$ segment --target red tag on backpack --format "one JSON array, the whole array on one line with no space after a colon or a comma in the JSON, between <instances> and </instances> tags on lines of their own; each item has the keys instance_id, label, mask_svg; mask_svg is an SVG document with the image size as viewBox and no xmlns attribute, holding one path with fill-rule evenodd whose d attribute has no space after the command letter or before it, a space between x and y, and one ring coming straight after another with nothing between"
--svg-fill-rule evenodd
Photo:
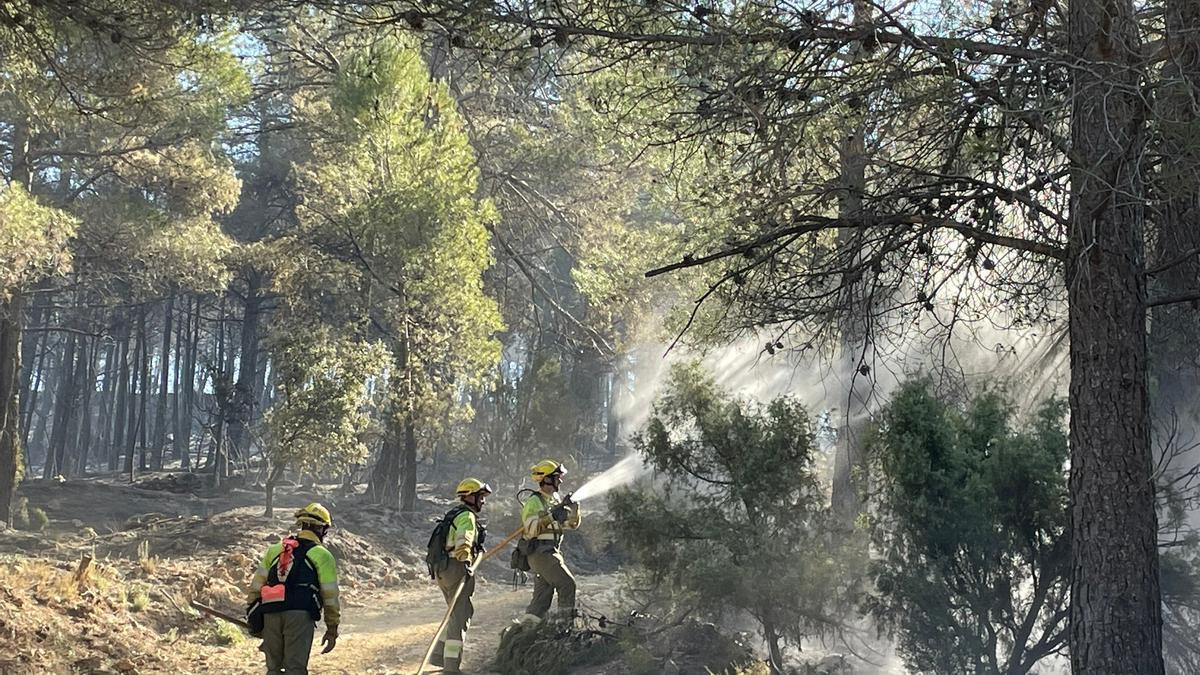
<instances>
[{"instance_id":1,"label":"red tag on backpack","mask_svg":"<svg viewBox=\"0 0 1200 675\"><path fill-rule=\"evenodd\" d=\"M261 588L260 595L263 603L284 602L286 586L282 584L265 585Z\"/></svg>"}]
</instances>

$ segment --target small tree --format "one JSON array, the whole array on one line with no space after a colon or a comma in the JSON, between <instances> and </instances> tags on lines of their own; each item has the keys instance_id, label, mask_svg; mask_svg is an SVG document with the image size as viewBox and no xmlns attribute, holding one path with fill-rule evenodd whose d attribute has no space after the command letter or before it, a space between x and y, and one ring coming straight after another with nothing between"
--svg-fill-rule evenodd
<instances>
[{"instance_id":1,"label":"small tree","mask_svg":"<svg viewBox=\"0 0 1200 675\"><path fill-rule=\"evenodd\" d=\"M849 560L833 550L827 533L828 513L814 466L817 450L811 422L804 408L792 398L780 397L763 406L726 395L697 365L675 366L645 430L633 439L638 450L661 475L663 491L627 489L615 492L609 501L614 523L626 546L656 584L665 585L680 599L712 615L744 612L755 619L763 631L774 669L782 669L784 645L798 645L807 634L834 628L833 608L840 596L838 580L847 578L837 566Z\"/></svg>"},{"instance_id":2,"label":"small tree","mask_svg":"<svg viewBox=\"0 0 1200 675\"><path fill-rule=\"evenodd\" d=\"M1043 403L1024 426L1017 426L1015 406L1000 392L984 393L959 408L934 395L930 382L921 380L903 386L885 412L870 447L881 483L874 497L871 536L881 557L870 566L876 590L866 603L869 613L897 636L900 653L910 668L922 672L1027 673L1042 659L1065 648L1068 610L1067 492L1064 467L1069 452L1063 424L1065 404L1057 398Z\"/></svg>"},{"instance_id":3,"label":"small tree","mask_svg":"<svg viewBox=\"0 0 1200 675\"><path fill-rule=\"evenodd\" d=\"M307 331L296 330L276 340L272 346L273 363L278 369L276 384L279 396L266 415L266 454L270 465L266 488L266 514L272 516L274 488L287 468L302 469L312 472L345 469L366 460L368 449L362 438L370 423L369 409L372 395L371 380L381 373L387 362L387 351L379 344L358 342L336 337L329 330Z\"/></svg>"}]
</instances>

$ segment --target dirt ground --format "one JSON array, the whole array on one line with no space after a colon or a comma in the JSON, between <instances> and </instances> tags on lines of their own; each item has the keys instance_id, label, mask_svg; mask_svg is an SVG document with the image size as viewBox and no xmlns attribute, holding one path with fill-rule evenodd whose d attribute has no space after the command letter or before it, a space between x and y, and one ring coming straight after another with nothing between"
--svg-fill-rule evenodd
<instances>
[{"instance_id":1,"label":"dirt ground","mask_svg":"<svg viewBox=\"0 0 1200 675\"><path fill-rule=\"evenodd\" d=\"M341 636L337 648L327 655L319 654L319 645L315 645L310 662L310 672L314 675L402 674L411 675L415 672L445 612L445 604L439 591L431 583L386 593L365 607L347 609L344 614ZM481 675L496 673L488 667L498 647L500 631L522 614L531 594L531 586L519 587L514 591L510 583L484 583L477 591L474 600L476 612L465 646L464 671ZM616 581L611 575L581 577L580 596L592 608L604 603ZM256 651L256 644L248 643L232 650L245 659L245 666L227 673L259 673L262 669L262 655ZM207 663L200 663L195 673L206 672ZM220 663L227 664L227 654L221 654ZM439 672L435 667L425 672Z\"/></svg>"},{"instance_id":2,"label":"dirt ground","mask_svg":"<svg viewBox=\"0 0 1200 675\"><path fill-rule=\"evenodd\" d=\"M262 514L261 492L244 488L211 495L184 478L156 475L133 487L116 477L64 482L38 481L25 484L20 492L31 508L42 509L50 521L42 532L0 530L0 571L13 583L0 594L0 636L9 636L11 649L0 657L0 673L260 673L264 662L255 642L219 620L195 615L187 606L192 598L237 615L243 602L240 591L263 549L290 530L292 510L315 498L332 507L336 529L327 544L338 559L343 591L343 624L338 649L327 655L313 654L310 673L413 673L446 608L440 592L427 577L422 556L430 527L449 503L426 492L417 513L398 516L335 492L293 486L280 489L274 518ZM503 627L521 615L532 591L529 585L513 590L505 553L483 567L476 596L476 619L468 638L465 663L470 672L487 672ZM579 570L582 602L592 609L615 597L616 578L589 559ZM503 537L513 517L497 507L491 517L495 543ZM572 557L580 557L591 544L580 540ZM89 559L87 573L81 577L76 572L82 559Z\"/></svg>"}]
</instances>

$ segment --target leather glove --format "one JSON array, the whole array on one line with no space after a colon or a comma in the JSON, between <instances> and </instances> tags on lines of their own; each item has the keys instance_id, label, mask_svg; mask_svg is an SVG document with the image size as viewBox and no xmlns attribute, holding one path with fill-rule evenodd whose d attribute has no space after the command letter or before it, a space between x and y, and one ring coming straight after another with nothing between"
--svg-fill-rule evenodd
<instances>
[{"instance_id":1,"label":"leather glove","mask_svg":"<svg viewBox=\"0 0 1200 675\"><path fill-rule=\"evenodd\" d=\"M321 652L323 654L329 653L335 648L338 637L338 630L337 626L328 626L321 642L324 647Z\"/></svg>"},{"instance_id":2,"label":"leather glove","mask_svg":"<svg viewBox=\"0 0 1200 675\"><path fill-rule=\"evenodd\" d=\"M551 515L554 520L560 523L565 523L569 515L569 509L565 504L561 504L554 507L551 511Z\"/></svg>"}]
</instances>

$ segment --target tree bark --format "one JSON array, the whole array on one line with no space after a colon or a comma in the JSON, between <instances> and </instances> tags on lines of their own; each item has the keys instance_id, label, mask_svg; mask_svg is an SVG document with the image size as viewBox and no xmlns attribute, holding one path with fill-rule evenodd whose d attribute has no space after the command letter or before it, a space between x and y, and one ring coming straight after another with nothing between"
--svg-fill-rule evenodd
<instances>
[{"instance_id":1,"label":"tree bark","mask_svg":"<svg viewBox=\"0 0 1200 675\"><path fill-rule=\"evenodd\" d=\"M13 524L13 505L17 486L23 472L20 436L20 387L22 298L20 294L15 294L7 300L0 300L0 521L10 526Z\"/></svg>"},{"instance_id":2,"label":"tree bark","mask_svg":"<svg viewBox=\"0 0 1200 675\"><path fill-rule=\"evenodd\" d=\"M260 319L263 300L262 289L262 275L251 271L247 276L247 284L243 318L241 329L241 340L238 376L234 389L229 427L230 453L235 460L249 457L249 427L255 416L257 391L256 384L260 381L259 364Z\"/></svg>"},{"instance_id":3,"label":"tree bark","mask_svg":"<svg viewBox=\"0 0 1200 675\"><path fill-rule=\"evenodd\" d=\"M1070 0L1068 11L1070 56L1083 65L1072 69L1071 202L1067 268L1071 377L1069 392L1071 465L1070 470L1071 572L1070 649L1073 672L1091 674L1133 673L1151 675L1163 673L1161 607L1147 379L1145 263L1143 254L1144 200L1141 159L1146 146L1144 105L1141 90L1141 48L1131 0Z\"/></svg>"},{"instance_id":4,"label":"tree bark","mask_svg":"<svg viewBox=\"0 0 1200 675\"><path fill-rule=\"evenodd\" d=\"M404 467L402 473L401 496L401 507L403 511L415 511L417 488L417 446L413 413L410 411L407 415L404 425Z\"/></svg>"},{"instance_id":5,"label":"tree bark","mask_svg":"<svg viewBox=\"0 0 1200 675\"><path fill-rule=\"evenodd\" d=\"M82 379L81 399L79 409L80 426L76 442L75 460L70 468L70 475L77 476L87 474L87 466L92 440L92 400L95 388L95 378L98 356L98 341L93 339L90 343Z\"/></svg>"},{"instance_id":6,"label":"tree bark","mask_svg":"<svg viewBox=\"0 0 1200 675\"><path fill-rule=\"evenodd\" d=\"M72 401L76 395L75 386L77 362L76 352L77 336L71 332L67 337L62 359L63 366L59 373L59 382L53 410L53 422L50 439L42 469L42 479L48 479L62 472L63 457L70 428Z\"/></svg>"},{"instance_id":7,"label":"tree bark","mask_svg":"<svg viewBox=\"0 0 1200 675\"><path fill-rule=\"evenodd\" d=\"M103 380L97 414L95 438L93 444L99 449L105 449L105 456L96 458L98 462L102 461L107 462L110 455L109 450L112 446L112 425L108 423L114 416L116 386L113 385L117 370L116 364L118 349L114 341L109 343L106 349L104 359Z\"/></svg>"},{"instance_id":8,"label":"tree bark","mask_svg":"<svg viewBox=\"0 0 1200 675\"><path fill-rule=\"evenodd\" d=\"M400 505L401 438L403 433L402 412L394 409L388 416L384 437L379 457L373 471L369 487L374 503L390 508L396 508Z\"/></svg>"},{"instance_id":9,"label":"tree bark","mask_svg":"<svg viewBox=\"0 0 1200 675\"><path fill-rule=\"evenodd\" d=\"M111 443L108 466L110 471L116 471L119 465L118 461L123 447L129 404L129 364L128 349L130 334L127 318L123 316L118 320L119 347L118 361L115 375L116 379L115 408L112 423Z\"/></svg>"},{"instance_id":10,"label":"tree bark","mask_svg":"<svg viewBox=\"0 0 1200 675\"><path fill-rule=\"evenodd\" d=\"M171 370L170 364L172 324L175 296L173 292L167 299L164 310L163 329L159 374L159 389L156 407L151 462L152 469L162 470L166 442L168 399Z\"/></svg>"},{"instance_id":11,"label":"tree bark","mask_svg":"<svg viewBox=\"0 0 1200 675\"><path fill-rule=\"evenodd\" d=\"M140 449L138 466L141 471L147 470L148 434L148 406L150 398L150 336L148 332L146 317L146 309L143 305L139 314L140 369L138 431L138 441Z\"/></svg>"},{"instance_id":12,"label":"tree bark","mask_svg":"<svg viewBox=\"0 0 1200 675\"><path fill-rule=\"evenodd\" d=\"M855 472L865 472L863 445L866 405L871 386L869 375L858 370L870 360L869 303L871 299L865 291L867 275L861 272L862 232L845 229L838 232L838 247L854 267L849 274L858 276L859 282L847 282L839 330L843 360L849 374L849 388L837 403L845 408L838 425L831 490L831 505L834 516L842 527L851 529L863 506L862 490ZM865 146L866 124L864 112L865 101L846 102L851 112L845 119L846 126L839 150L841 184L838 196L838 216L851 221L861 217L866 186L866 172L867 160ZM855 25L861 27L869 25L873 18L869 3L857 0L853 4ZM867 57L860 40L852 45L852 68Z\"/></svg>"},{"instance_id":13,"label":"tree bark","mask_svg":"<svg viewBox=\"0 0 1200 675\"><path fill-rule=\"evenodd\" d=\"M126 423L124 445L124 472L131 482L135 480L135 454L138 432L139 421L138 416L138 382L140 378L140 364L141 354L144 348L143 334L139 330L135 339L132 363L125 363L129 382Z\"/></svg>"}]
</instances>

